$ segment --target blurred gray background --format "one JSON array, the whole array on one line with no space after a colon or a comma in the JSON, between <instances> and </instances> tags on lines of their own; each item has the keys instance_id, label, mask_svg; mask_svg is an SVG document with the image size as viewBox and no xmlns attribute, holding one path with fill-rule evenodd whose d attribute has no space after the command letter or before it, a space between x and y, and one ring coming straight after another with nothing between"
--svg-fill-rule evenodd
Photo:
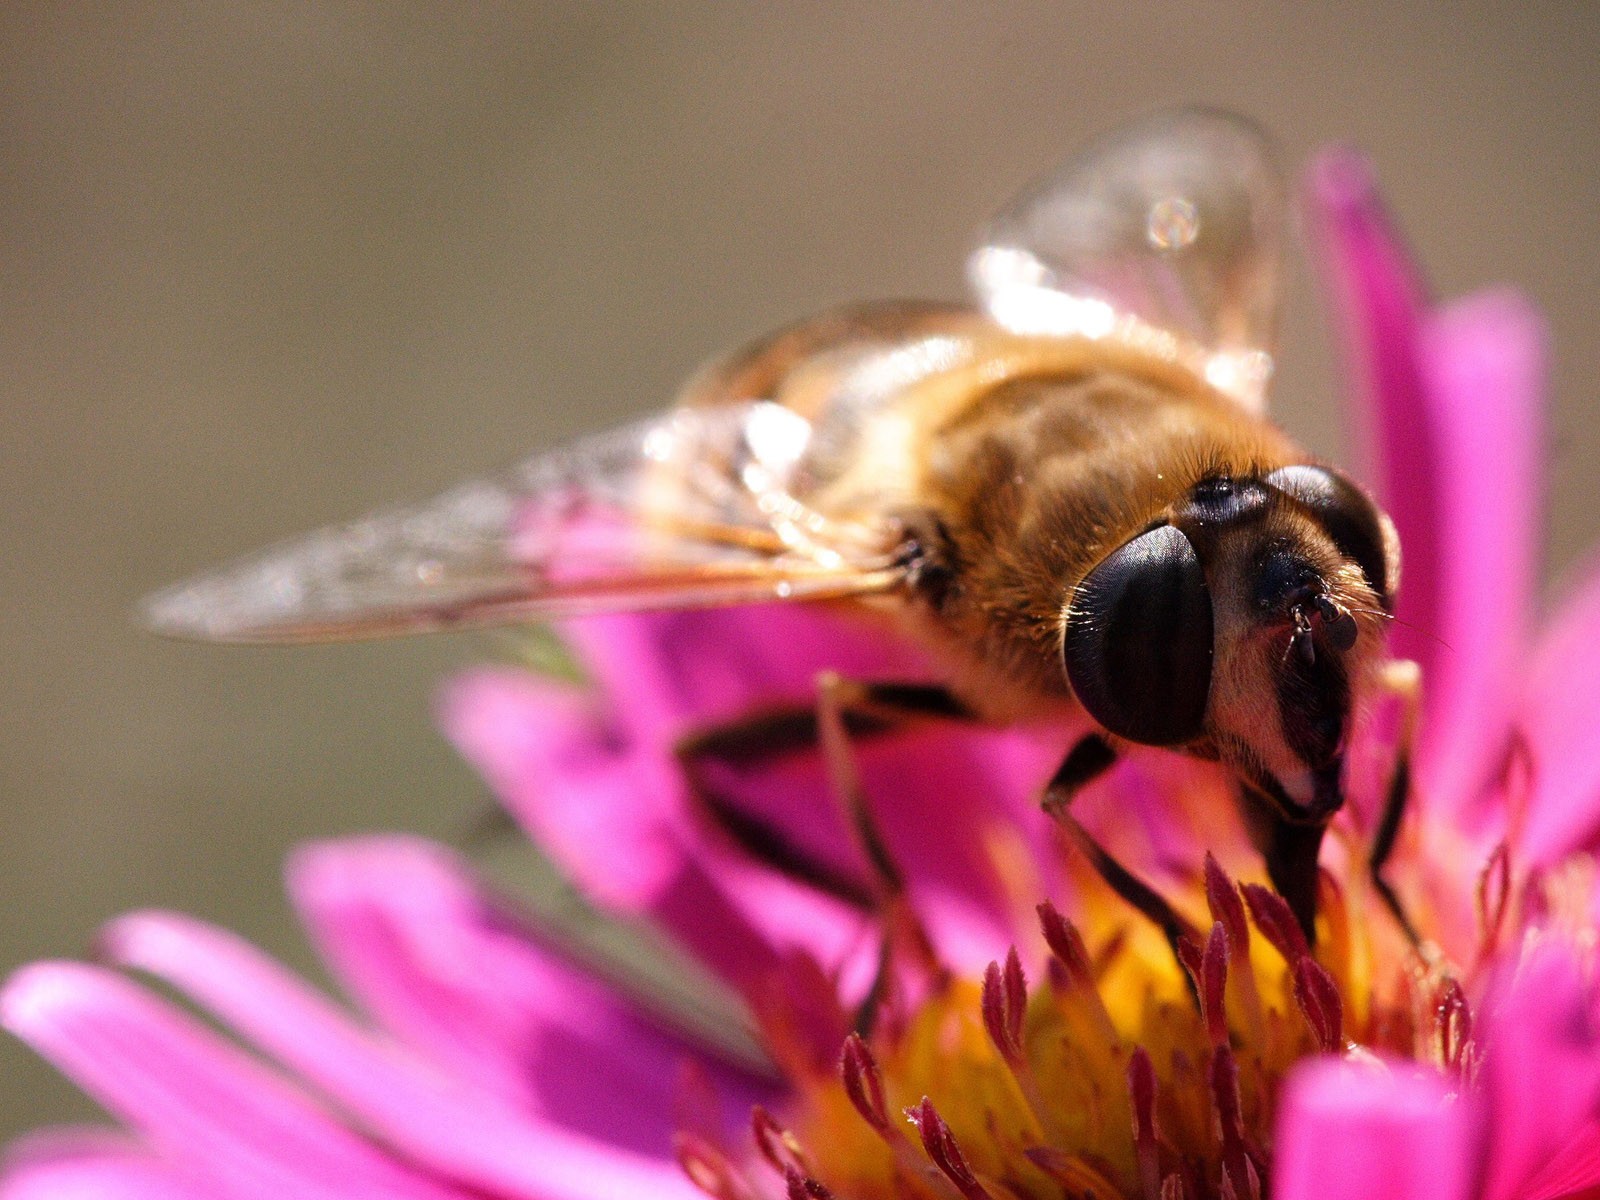
<instances>
[{"instance_id":1,"label":"blurred gray background","mask_svg":"<svg viewBox=\"0 0 1600 1200\"><path fill-rule=\"evenodd\" d=\"M177 906L232 925L299 964L307 961L277 888L280 853L301 838L393 826L448 836L485 805L482 789L429 727L429 695L440 675L493 649L469 637L303 650L243 650L160 643L132 627L129 608L142 592L256 544L389 500L422 495L539 445L659 406L699 358L748 333L837 300L899 294L953 295L976 221L1085 137L1151 106L1193 99L1240 108L1273 128L1294 157L1335 138L1367 147L1439 293L1515 280L1543 305L1555 333L1552 579L1600 532L1594 297L1600 278L1600 6L1584 0L1511 6L1216 3L832 5L38 5L0 6L0 686L0 874L5 896L0 965L84 951L98 922L129 906ZM1338 454L1333 377L1316 291L1301 263L1291 275L1277 398L1281 418L1320 452ZM23 1050L0 1044L0 1135L90 1108Z\"/></svg>"}]
</instances>

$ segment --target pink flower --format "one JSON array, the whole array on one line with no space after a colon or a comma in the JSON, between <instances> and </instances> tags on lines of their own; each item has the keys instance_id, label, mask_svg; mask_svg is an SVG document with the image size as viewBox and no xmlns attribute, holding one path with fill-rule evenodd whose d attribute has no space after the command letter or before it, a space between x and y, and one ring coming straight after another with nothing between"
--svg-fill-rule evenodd
<instances>
[{"instance_id":1,"label":"pink flower","mask_svg":"<svg viewBox=\"0 0 1600 1200\"><path fill-rule=\"evenodd\" d=\"M1544 337L1535 314L1507 293L1427 311L1358 160L1333 153L1319 162L1311 188L1364 398L1376 471L1408 552L1394 645L1425 671L1415 819L1403 837L1394 876L1431 948L1415 957L1362 881L1376 772L1358 773L1323 897L1324 930L1313 957L1281 900L1230 875L1260 873L1241 831L1220 820L1223 782L1200 766L1154 752L1122 764L1073 811L1190 922L1177 965L1161 933L1118 901L1038 813L1035 800L1071 731L922 729L858 745L866 813L846 811L813 755L720 768L716 813L689 790L671 752L687 734L757 708L810 703L818 670L913 677L922 666L871 628L794 607L594 620L570 630L599 694L506 668L474 671L445 690L440 720L521 825L601 910L658 928L735 1000L759 1043L595 972L514 912L448 850L395 835L311 847L290 861L289 891L348 1008L230 934L183 916L144 912L115 921L102 938L104 965L42 962L19 971L0 998L3 1022L97 1098L128 1132L60 1129L14 1148L0 1197L335 1197L796 1197L1128 1195L1150 1200L1229 1195L1556 1199L1600 1187L1600 1016L1588 975L1595 895L1582 851L1600 834L1600 749L1587 735L1600 715L1600 577L1535 638L1530 614ZM216 1021L220 1033L124 973L128 968L158 979ZM1379 718L1368 733L1368 764L1392 753L1393 724Z\"/></svg>"},{"instance_id":2,"label":"pink flower","mask_svg":"<svg viewBox=\"0 0 1600 1200\"><path fill-rule=\"evenodd\" d=\"M1480 887L1521 874L1530 882L1573 872L1553 888L1573 939L1530 940L1519 956L1459 944L1471 923L1457 919L1451 952L1488 975L1482 1066L1465 1092L1433 1073L1355 1071L1329 1061L1309 1065L1290 1083L1279 1118L1277 1194L1283 1197L1521 1197L1550 1200L1600 1189L1600 1025L1587 972L1595 909L1588 858L1569 856L1594 844L1600 814L1600 749L1593 745L1600 661L1591 633L1600 621L1600 576L1593 576L1535 639L1532 632L1539 518L1540 396L1544 373L1544 330L1535 313L1513 292L1490 292L1431 310L1374 197L1365 163L1346 152L1322 157L1310 181L1331 276L1344 298L1345 333L1382 487L1406 548L1407 567L1391 648L1421 664L1427 702L1417 750L1419 795L1429 827L1454 842L1422 872L1443 903L1466 908L1461 863L1485 865ZM1525 893L1525 919L1536 925L1546 917Z\"/></svg>"}]
</instances>

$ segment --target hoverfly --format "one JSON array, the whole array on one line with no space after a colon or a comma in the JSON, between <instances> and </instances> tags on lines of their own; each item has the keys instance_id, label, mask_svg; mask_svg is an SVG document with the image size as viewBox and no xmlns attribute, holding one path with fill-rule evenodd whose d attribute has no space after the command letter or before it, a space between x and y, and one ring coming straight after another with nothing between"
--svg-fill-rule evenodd
<instances>
[{"instance_id":1,"label":"hoverfly","mask_svg":"<svg viewBox=\"0 0 1600 1200\"><path fill-rule=\"evenodd\" d=\"M1262 416L1285 190L1265 140L1250 123L1218 112L1187 110L1148 117L1104 138L1023 195L989 225L968 266L976 304L884 303L830 312L779 331L703 368L664 415L547 453L423 503L322 530L152 597L147 618L161 632L227 641L298 642L476 626L614 611L829 599L886 611L946 667L946 689L933 708L999 722L1084 710L1099 729L1070 752L1049 793L1059 807L1130 744L1166 747L1223 764L1235 774L1273 879L1310 932L1321 831L1342 803L1341 766L1353 715L1382 661L1382 623L1399 577L1395 528L1358 485L1305 453ZM928 705L928 689L879 694Z\"/></svg>"}]
</instances>

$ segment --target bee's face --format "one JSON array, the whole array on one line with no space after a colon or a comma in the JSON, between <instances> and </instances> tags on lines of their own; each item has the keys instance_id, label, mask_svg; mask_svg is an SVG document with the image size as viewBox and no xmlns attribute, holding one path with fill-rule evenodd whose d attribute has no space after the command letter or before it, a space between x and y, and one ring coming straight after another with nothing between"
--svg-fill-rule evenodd
<instances>
[{"instance_id":1,"label":"bee's face","mask_svg":"<svg viewBox=\"0 0 1600 1200\"><path fill-rule=\"evenodd\" d=\"M1379 655L1382 620L1398 578L1398 545L1389 522L1358 487L1327 468L1298 464L1258 478L1204 478L1156 523L1103 559L1074 590L1064 617L1063 658L1068 681L1090 715L1113 734L1136 743L1181 747L1228 764L1295 820L1322 820L1340 804L1339 772L1357 700Z\"/></svg>"}]
</instances>

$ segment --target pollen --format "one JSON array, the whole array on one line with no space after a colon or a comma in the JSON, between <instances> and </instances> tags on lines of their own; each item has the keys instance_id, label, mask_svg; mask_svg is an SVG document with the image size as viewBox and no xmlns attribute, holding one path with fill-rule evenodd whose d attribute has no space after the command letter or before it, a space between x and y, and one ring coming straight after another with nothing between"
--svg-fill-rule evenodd
<instances>
[{"instance_id":1,"label":"pollen","mask_svg":"<svg viewBox=\"0 0 1600 1200\"><path fill-rule=\"evenodd\" d=\"M1315 950L1282 898L1262 884L1238 882L1208 855L1201 875L1170 900L1181 928L1164 931L1103 888L1080 896L1078 923L1047 902L1037 907L1037 939L972 978L934 971L915 999L889 989L857 1018L835 1061L806 1063L800 1056L781 1056L792 1091L781 1111L756 1110L748 1180L729 1156L704 1151L690 1175L720 1200L776 1195L817 1200L985 1200L1079 1197L1184 1200L1264 1198L1270 1179L1274 1108L1283 1078L1298 1061L1315 1053L1341 1056L1356 1069L1386 1071L1389 1059L1421 1060L1464 1078L1473 1071L1472 1013L1448 966L1402 943L1386 915L1323 872ZM783 1041L780 1021L767 1031Z\"/></svg>"}]
</instances>

